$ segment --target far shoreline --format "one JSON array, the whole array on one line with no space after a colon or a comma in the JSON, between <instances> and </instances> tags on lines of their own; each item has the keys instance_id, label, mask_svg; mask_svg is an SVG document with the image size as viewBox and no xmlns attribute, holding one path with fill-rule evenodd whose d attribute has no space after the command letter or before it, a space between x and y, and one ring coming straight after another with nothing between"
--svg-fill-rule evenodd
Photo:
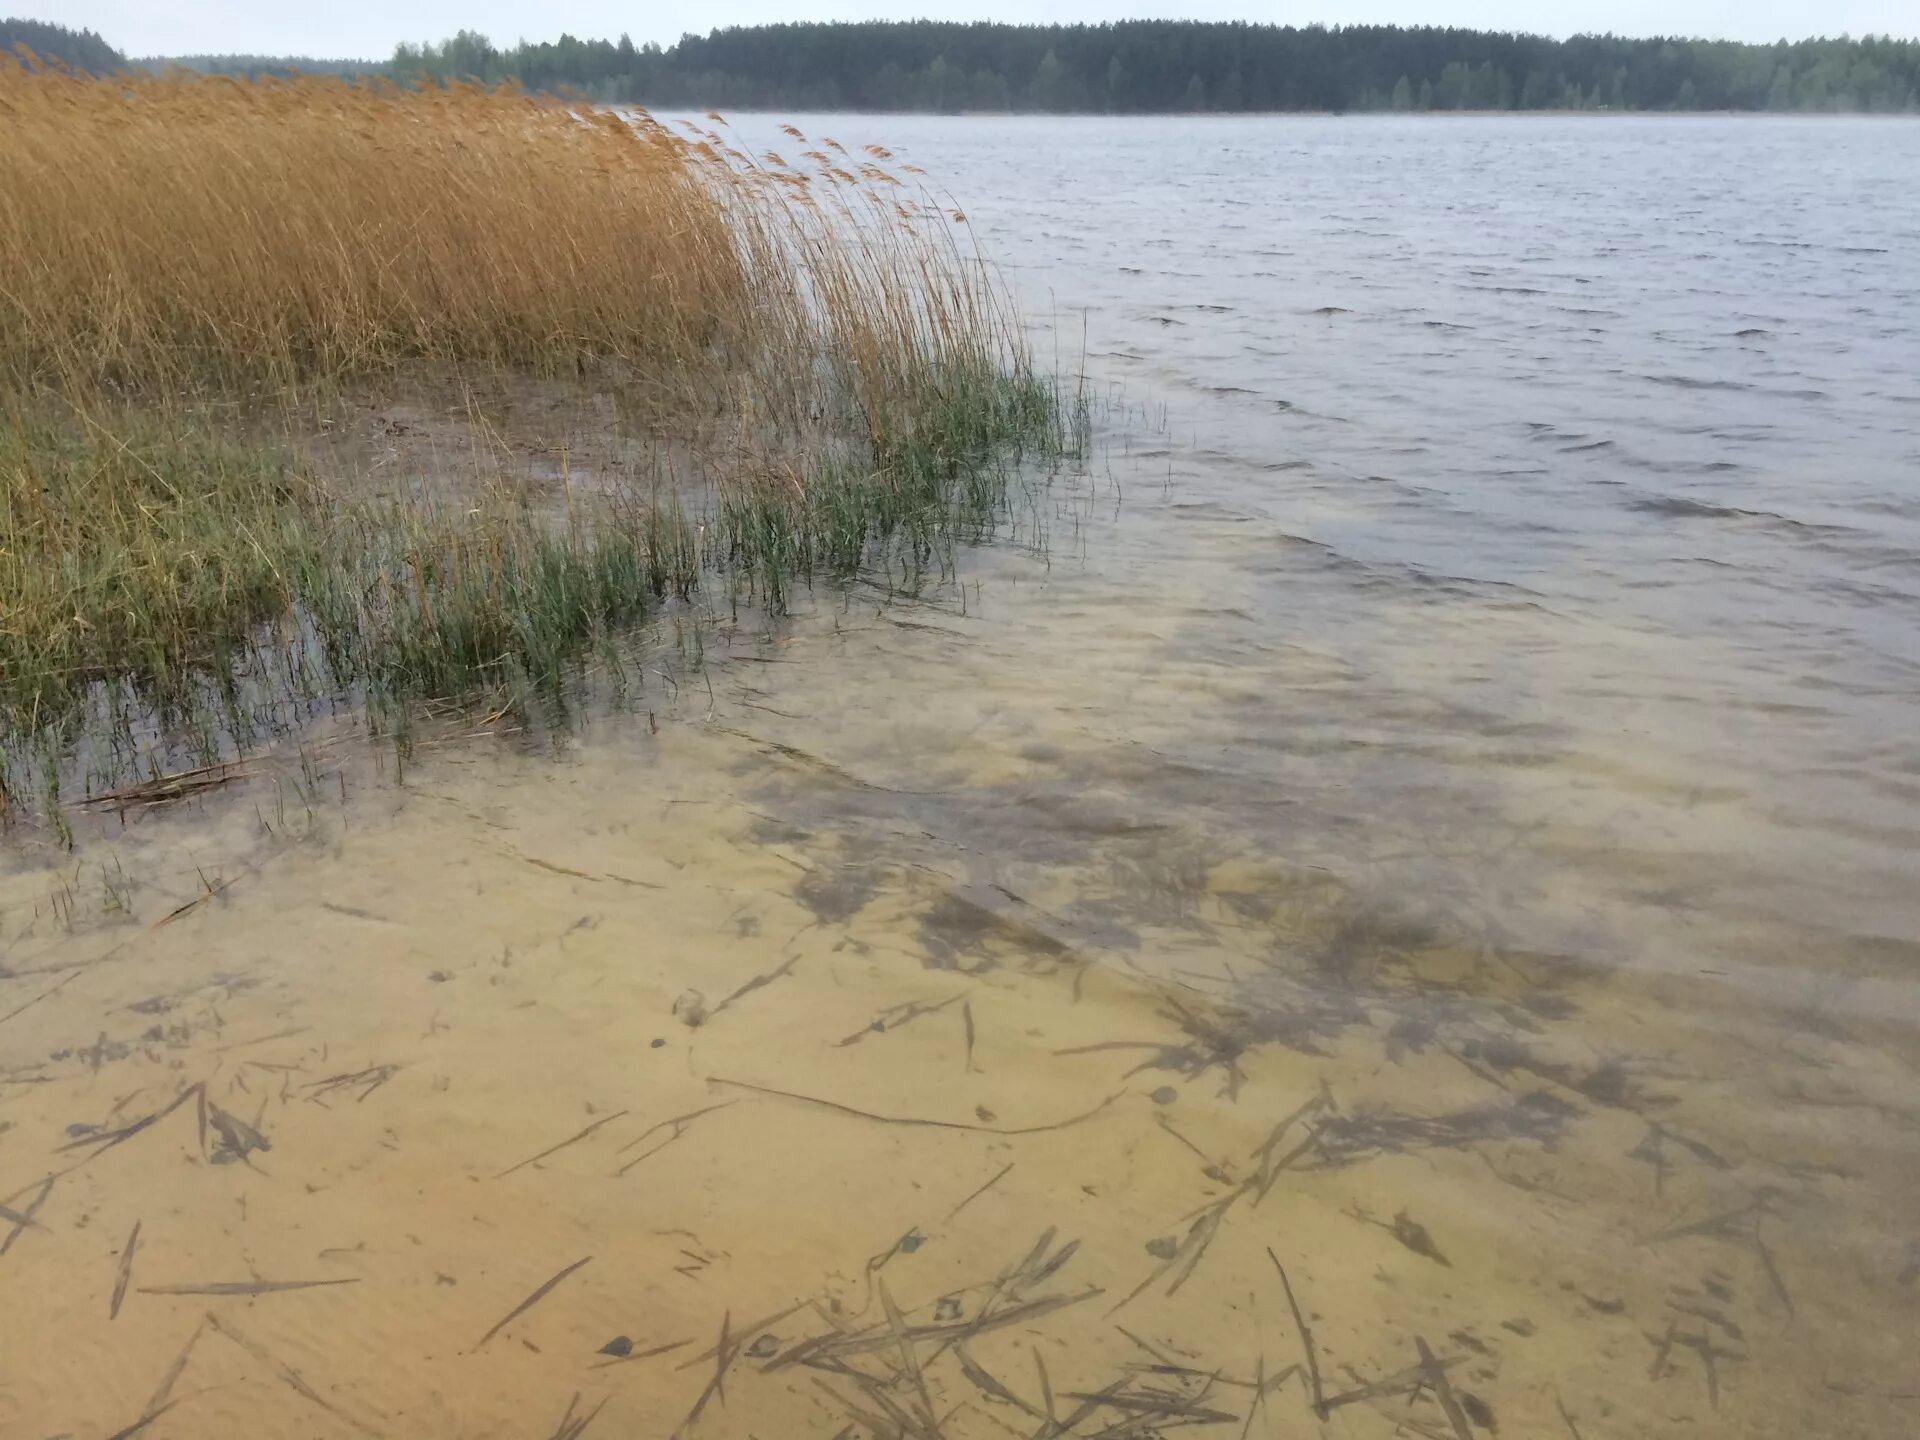
<instances>
[{"instance_id":1,"label":"far shoreline","mask_svg":"<svg viewBox=\"0 0 1920 1440\"><path fill-rule=\"evenodd\" d=\"M856 116L876 118L1106 120L1375 119L1384 118L1419 120L1574 118L1597 121L1662 119L1685 120L1718 119L1796 121L1875 120L1920 121L1920 112L1832 111L1669 110L1497 109L1405 111L1377 110L1117 111L963 110L959 111L733 107L696 104L664 106L638 101L595 102L593 109L639 110L668 115L718 114L786 119L804 116Z\"/></svg>"}]
</instances>

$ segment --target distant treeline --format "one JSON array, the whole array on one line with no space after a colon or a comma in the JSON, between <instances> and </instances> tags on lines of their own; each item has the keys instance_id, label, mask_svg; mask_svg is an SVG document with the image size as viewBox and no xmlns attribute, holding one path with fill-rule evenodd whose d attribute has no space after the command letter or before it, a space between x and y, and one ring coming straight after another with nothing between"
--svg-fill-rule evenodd
<instances>
[{"instance_id":1,"label":"distant treeline","mask_svg":"<svg viewBox=\"0 0 1920 1440\"><path fill-rule=\"evenodd\" d=\"M1911 112L1920 106L1920 41L1870 37L1753 43L1582 35L1567 39L1434 27L1283 27L1240 23L1131 21L1103 25L1043 26L915 21L787 24L722 29L669 46L571 37L501 48L470 30L439 43L400 46L384 64L215 55L173 62L222 73L298 70L517 83L534 90L573 89L597 101L778 110L1166 112L1515 110ZM98 37L7 21L0 36L18 26L106 49ZM44 53L62 54L58 44L21 36Z\"/></svg>"},{"instance_id":2,"label":"distant treeline","mask_svg":"<svg viewBox=\"0 0 1920 1440\"><path fill-rule=\"evenodd\" d=\"M100 36L90 30L75 30L54 24L21 18L0 18L0 53L14 52L16 46L25 46L43 59L57 60L72 68L102 73L125 67L125 58Z\"/></svg>"},{"instance_id":3,"label":"distant treeline","mask_svg":"<svg viewBox=\"0 0 1920 1440\"><path fill-rule=\"evenodd\" d=\"M287 77L296 74L326 74L352 78L377 75L384 76L390 73L389 62L343 59L322 59L309 57L232 54L207 54L145 59L134 62L139 68L157 70L178 67L206 74L254 78L266 75Z\"/></svg>"},{"instance_id":4,"label":"distant treeline","mask_svg":"<svg viewBox=\"0 0 1920 1440\"><path fill-rule=\"evenodd\" d=\"M671 48L573 39L499 49L469 31L439 45L399 47L392 62L394 73L516 81L531 88L576 87L595 99L675 107L708 105L737 108L1146 113L1274 111L1627 110L1911 111L1920 101L1920 42L1870 38L1773 44L1583 36L1567 40L1460 29L1380 27L1300 28L1230 23L1137 21L1095 26L1027 26L916 21L758 26L684 37Z\"/></svg>"}]
</instances>

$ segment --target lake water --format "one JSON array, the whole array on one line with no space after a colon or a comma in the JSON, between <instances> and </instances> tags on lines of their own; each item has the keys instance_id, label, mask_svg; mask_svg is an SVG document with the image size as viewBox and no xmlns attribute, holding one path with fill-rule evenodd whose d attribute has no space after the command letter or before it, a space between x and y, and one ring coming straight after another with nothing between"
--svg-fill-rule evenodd
<instances>
[{"instance_id":1,"label":"lake water","mask_svg":"<svg viewBox=\"0 0 1920 1440\"><path fill-rule=\"evenodd\" d=\"M1067 120L797 117L808 136L882 143L940 177L1021 296L1044 361L1089 374L1097 451L915 600L874 582L812 597L789 622L712 616L702 674L662 661L624 708L554 745L449 734L375 773L345 730L246 787L84 837L73 856L17 844L0 892L0 1204L31 1216L0 1258L0 1434L178 1436L563 1435L817 1436L1482 1436L1908 1436L1920 1430L1920 191L1917 123L1693 118ZM798 147L756 116L734 122L757 149Z\"/></svg>"}]
</instances>

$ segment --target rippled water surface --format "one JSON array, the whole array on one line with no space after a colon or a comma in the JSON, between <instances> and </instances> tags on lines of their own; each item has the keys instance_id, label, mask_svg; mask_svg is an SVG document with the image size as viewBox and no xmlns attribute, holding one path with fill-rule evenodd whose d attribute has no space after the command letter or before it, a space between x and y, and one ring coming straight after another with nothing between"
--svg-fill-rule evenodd
<instances>
[{"instance_id":1,"label":"rippled water surface","mask_svg":"<svg viewBox=\"0 0 1920 1440\"><path fill-rule=\"evenodd\" d=\"M0 877L0 1434L196 1436L1160 1436L1906 1436L1920 1431L1920 221L1920 124L1752 119L1059 121L804 117L809 135L884 142L949 185L1023 300L1045 358L1090 375L1097 455L1014 508L1003 534L912 599L872 582L811 598L790 621L711 615L698 671L678 648L574 737L439 735L399 776L341 733L207 800L85 830L71 856L19 838Z\"/></svg>"}]
</instances>

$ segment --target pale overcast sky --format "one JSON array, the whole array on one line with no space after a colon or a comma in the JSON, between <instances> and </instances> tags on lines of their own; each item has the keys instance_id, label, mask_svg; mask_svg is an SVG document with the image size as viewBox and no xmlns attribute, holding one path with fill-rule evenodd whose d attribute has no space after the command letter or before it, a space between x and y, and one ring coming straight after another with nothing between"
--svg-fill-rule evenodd
<instances>
[{"instance_id":1,"label":"pale overcast sky","mask_svg":"<svg viewBox=\"0 0 1920 1440\"><path fill-rule=\"evenodd\" d=\"M276 3L211 0L0 0L0 10L95 30L128 55L239 52L385 59L397 41L441 38L461 28L478 29L498 43L554 38L564 30L587 39L630 33L635 42L670 43L684 32L771 21L892 18L1096 22L1130 13L1165 18L1232 19L1277 23L1369 23L1440 24L1561 34L1608 31L1630 35L1687 34L1761 41L1824 34L1920 34L1920 0L1310 0L1287 6L1220 0L693 0L676 6L607 0L280 0Z\"/></svg>"}]
</instances>

